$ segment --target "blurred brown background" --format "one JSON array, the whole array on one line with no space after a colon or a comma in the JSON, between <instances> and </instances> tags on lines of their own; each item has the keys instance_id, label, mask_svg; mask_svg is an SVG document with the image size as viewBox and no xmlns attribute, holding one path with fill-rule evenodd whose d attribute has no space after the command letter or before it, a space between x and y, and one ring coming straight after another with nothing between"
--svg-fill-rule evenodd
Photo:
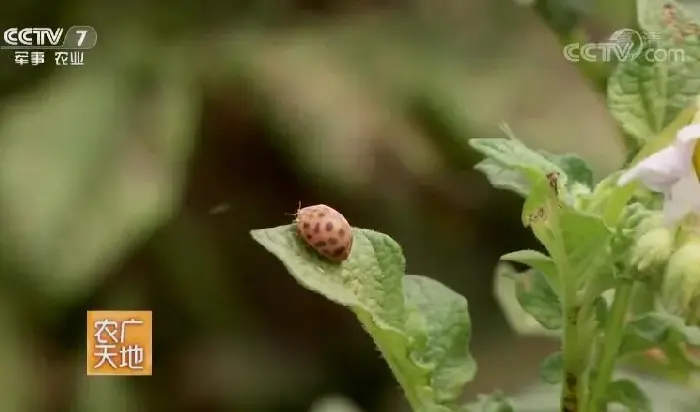
<instances>
[{"instance_id":1,"label":"blurred brown background","mask_svg":"<svg viewBox=\"0 0 700 412\"><path fill-rule=\"evenodd\" d=\"M90 25L98 31L98 45L86 53L83 67L15 66L12 51L2 50L0 79L0 411L307 411L322 397L340 395L367 412L401 411L405 407L400 388L351 313L298 286L278 261L250 239L249 230L289 223L298 204L328 203L343 213L353 225L386 232L403 246L410 272L435 278L468 297L473 321L473 351L479 366L477 380L468 387L467 398L499 388L511 394L536 381L538 363L557 346L555 341L515 336L493 297L493 270L500 254L538 245L520 223L520 198L494 189L471 167L479 160L467 145L468 138L504 137L498 126L504 121L527 144L557 153L574 152L587 159L600 177L623 164L623 143L605 107L604 76L589 82L561 53L560 37L549 28L583 29L598 39L635 21L631 1L576 1L514 2L505 0L313 1L269 0L222 2L105 2L9 0L0 15L1 28ZM149 378L85 378L84 327L86 309L153 309L155 322L154 376ZM335 405L326 411L346 411Z\"/></svg>"}]
</instances>

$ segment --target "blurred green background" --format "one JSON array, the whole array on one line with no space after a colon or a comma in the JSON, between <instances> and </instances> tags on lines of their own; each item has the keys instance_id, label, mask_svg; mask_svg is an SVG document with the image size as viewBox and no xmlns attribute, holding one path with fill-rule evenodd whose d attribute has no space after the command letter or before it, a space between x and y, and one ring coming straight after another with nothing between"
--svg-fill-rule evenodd
<instances>
[{"instance_id":1,"label":"blurred green background","mask_svg":"<svg viewBox=\"0 0 700 412\"><path fill-rule=\"evenodd\" d=\"M15 66L12 51L1 51L0 91L0 411L252 411L256 412L347 411L326 398L343 397L367 412L405 411L402 393L372 343L351 313L298 286L281 264L250 238L249 229L288 224L298 205L329 204L343 213L353 225L386 232L404 247L409 272L433 277L468 297L473 321L472 348L480 369L464 398L499 388L512 394L538 380L537 364L558 345L553 339L517 336L508 325L492 293L494 268L500 254L538 245L519 220L521 198L495 190L471 167L479 160L467 145L468 138L504 137L499 125L504 122L527 144L557 153L574 152L587 159L600 177L620 166L625 156L623 142L605 107L604 75L591 81L562 56L560 43L571 31L584 30L595 40L635 23L632 1L417 0L391 1L299 0L128 2L11 0L3 4L1 27L66 27L91 24L98 32L97 46L86 53L83 67L54 67L50 58L42 67ZM154 311L154 376L143 378L85 377L85 311L91 309L150 309Z\"/></svg>"}]
</instances>

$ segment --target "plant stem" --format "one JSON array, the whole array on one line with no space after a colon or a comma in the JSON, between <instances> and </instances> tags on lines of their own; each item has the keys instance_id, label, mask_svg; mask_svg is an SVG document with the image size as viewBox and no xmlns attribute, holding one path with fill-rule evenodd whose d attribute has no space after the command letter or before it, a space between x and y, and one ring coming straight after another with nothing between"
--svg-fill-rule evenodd
<instances>
[{"instance_id":1,"label":"plant stem","mask_svg":"<svg viewBox=\"0 0 700 412\"><path fill-rule=\"evenodd\" d=\"M611 381L616 359L623 336L623 327L628 308L630 303L633 289L633 281L626 277L619 277L616 282L614 298L608 318L605 330L605 334L601 353L597 360L597 371L590 394L590 401L588 404L588 412L597 412L606 410L606 403L605 396L608 386Z\"/></svg>"},{"instance_id":2,"label":"plant stem","mask_svg":"<svg viewBox=\"0 0 700 412\"><path fill-rule=\"evenodd\" d=\"M413 412L428 412L414 389L414 386L410 384L409 380L405 375L399 363L385 346L381 340L374 338L377 331L373 320L364 311L354 311L363 326L373 339L382 356L390 368L391 372L402 388L409 405Z\"/></svg>"},{"instance_id":3,"label":"plant stem","mask_svg":"<svg viewBox=\"0 0 700 412\"><path fill-rule=\"evenodd\" d=\"M563 369L564 377L563 375L561 394L561 412L576 412L581 399L582 391L582 374L584 365L582 359L579 331L579 324L578 324L580 308L575 305L567 305L565 302L564 309L565 322L563 328L564 334L562 348Z\"/></svg>"},{"instance_id":4,"label":"plant stem","mask_svg":"<svg viewBox=\"0 0 700 412\"><path fill-rule=\"evenodd\" d=\"M561 305L564 319L563 326L562 354L563 368L562 384L560 400L560 412L579 412L584 392L584 374L590 352L588 342L590 342L592 334L582 333L582 321L587 322L584 315L587 310L581 306L577 293L575 280L570 277L571 270L565 245L562 240L563 236L560 230L558 215L554 212L550 218L550 225L560 231L553 236L554 241L549 246L550 254L557 264L561 279Z\"/></svg>"}]
</instances>

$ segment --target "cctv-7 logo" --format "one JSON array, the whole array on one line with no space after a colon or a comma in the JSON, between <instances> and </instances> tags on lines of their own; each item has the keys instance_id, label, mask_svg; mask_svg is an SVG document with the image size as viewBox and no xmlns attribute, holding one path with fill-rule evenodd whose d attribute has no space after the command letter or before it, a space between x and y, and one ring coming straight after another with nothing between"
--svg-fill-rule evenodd
<instances>
[{"instance_id":1,"label":"cctv-7 logo","mask_svg":"<svg viewBox=\"0 0 700 412\"><path fill-rule=\"evenodd\" d=\"M82 47L84 41L87 35L88 31L86 30L76 30L76 32L78 35L77 47Z\"/></svg>"}]
</instances>

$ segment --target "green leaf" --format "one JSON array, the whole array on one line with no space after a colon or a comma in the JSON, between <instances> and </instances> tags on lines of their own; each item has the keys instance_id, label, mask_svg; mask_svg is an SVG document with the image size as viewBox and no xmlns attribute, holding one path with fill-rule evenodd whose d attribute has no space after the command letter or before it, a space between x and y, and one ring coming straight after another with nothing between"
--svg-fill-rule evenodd
<instances>
[{"instance_id":1,"label":"green leaf","mask_svg":"<svg viewBox=\"0 0 700 412\"><path fill-rule=\"evenodd\" d=\"M558 187L563 190L576 183L590 189L593 185L593 174L587 163L579 157L571 154L559 155L551 154L541 150L535 151L530 149L510 134L508 138L474 139L469 140L469 144L476 150L487 157L476 165L475 169L483 173L494 187L508 190L516 193L526 198L531 195L532 185L539 180L541 176L546 176L553 172L558 173Z\"/></svg>"},{"instance_id":2,"label":"green leaf","mask_svg":"<svg viewBox=\"0 0 700 412\"><path fill-rule=\"evenodd\" d=\"M512 329L520 335L533 336L558 337L560 334L558 330L551 330L543 327L541 322L525 310L517 298L519 285L517 283L521 277L529 279L532 275L532 269L522 273L516 271L508 262L499 262L495 270L494 283L494 293L506 319ZM548 316L554 318L553 314Z\"/></svg>"},{"instance_id":3,"label":"green leaf","mask_svg":"<svg viewBox=\"0 0 700 412\"><path fill-rule=\"evenodd\" d=\"M432 371L430 385L433 389L435 398L441 403L454 401L461 395L464 385L474 379L476 371L476 364L469 351L469 346L471 335L471 323L466 299L434 279L413 275L406 275L404 285L408 317L406 332L415 343L411 348L411 357L414 362Z\"/></svg>"},{"instance_id":4,"label":"green leaf","mask_svg":"<svg viewBox=\"0 0 700 412\"><path fill-rule=\"evenodd\" d=\"M385 236L375 232L353 229L353 248L350 258L341 264L337 264L320 257L297 236L294 225L287 225L269 229L254 230L250 233L256 241L281 260L287 269L302 286L322 294L327 298L339 304L350 307L359 307L373 314L379 322L400 330L405 322L404 296L396 291L402 291L402 279L405 265L400 246ZM357 282L362 276L378 283ZM385 294L389 295L391 302L386 302ZM375 253L375 243L378 248L380 253Z\"/></svg>"},{"instance_id":5,"label":"green leaf","mask_svg":"<svg viewBox=\"0 0 700 412\"><path fill-rule=\"evenodd\" d=\"M487 158L475 165L474 169L485 175L492 186L496 188L511 191L523 197L527 196L529 192L529 183L519 170L510 169L493 159Z\"/></svg>"},{"instance_id":6,"label":"green leaf","mask_svg":"<svg viewBox=\"0 0 700 412\"><path fill-rule=\"evenodd\" d=\"M496 391L488 395L478 395L477 401L469 405L464 409L470 412L515 412L509 401L501 391Z\"/></svg>"},{"instance_id":7,"label":"green leaf","mask_svg":"<svg viewBox=\"0 0 700 412\"><path fill-rule=\"evenodd\" d=\"M622 61L614 71L608 82L608 101L609 109L614 118L620 123L623 130L632 137L636 139L640 145L644 143L662 130L666 119L666 98L663 87L659 84L665 81L666 77L656 73L657 66L650 62L640 59Z\"/></svg>"},{"instance_id":8,"label":"green leaf","mask_svg":"<svg viewBox=\"0 0 700 412\"><path fill-rule=\"evenodd\" d=\"M593 171L585 160L578 156L573 154L556 155L541 151L539 152L547 159L561 168L569 179L569 183L577 182L585 185L589 187L593 187Z\"/></svg>"},{"instance_id":9,"label":"green leaf","mask_svg":"<svg viewBox=\"0 0 700 412\"><path fill-rule=\"evenodd\" d=\"M535 250L519 250L521 251L512 252L501 256L500 260L503 261L517 262L528 266L540 272L545 275L546 279L555 294L559 297L560 287L557 269L551 258Z\"/></svg>"},{"instance_id":10,"label":"green leaf","mask_svg":"<svg viewBox=\"0 0 700 412\"><path fill-rule=\"evenodd\" d=\"M625 327L623 338L618 356L625 357L642 354L643 352L653 348L661 349L667 359L667 365L670 370L680 373L684 373L690 370L696 370L700 365L700 359L685 349L685 345L700 346L700 328L693 326L687 326L682 318L667 313L657 312L651 312L639 316L628 322Z\"/></svg>"},{"instance_id":11,"label":"green leaf","mask_svg":"<svg viewBox=\"0 0 700 412\"><path fill-rule=\"evenodd\" d=\"M608 227L615 227L624 210L625 207L634 194L638 184L635 182L622 187L618 186L619 179L623 171L618 171L611 174L599 182L593 190L588 208L586 209L591 213L601 215Z\"/></svg>"},{"instance_id":12,"label":"green leaf","mask_svg":"<svg viewBox=\"0 0 700 412\"><path fill-rule=\"evenodd\" d=\"M563 373L563 360L561 352L556 352L556 353L549 355L542 363L540 367L540 376L542 380L546 383L553 384L557 384L562 381Z\"/></svg>"},{"instance_id":13,"label":"green leaf","mask_svg":"<svg viewBox=\"0 0 700 412\"><path fill-rule=\"evenodd\" d=\"M672 344L685 343L695 346L700 345L700 329L695 326L687 326L682 318L667 313L659 312L646 313L635 318L627 323L623 340L620 350L620 356L624 355L628 352L642 351L671 342Z\"/></svg>"},{"instance_id":14,"label":"green leaf","mask_svg":"<svg viewBox=\"0 0 700 412\"><path fill-rule=\"evenodd\" d=\"M626 407L629 411L640 412L652 412L651 401L648 397L636 383L629 379L621 379L610 383L606 394L608 402L621 404Z\"/></svg>"},{"instance_id":15,"label":"green leaf","mask_svg":"<svg viewBox=\"0 0 700 412\"><path fill-rule=\"evenodd\" d=\"M547 330L557 330L561 328L563 320L563 316L559 299L548 283L542 272L535 270L531 270L524 273L516 274L509 276L515 283L515 294L518 302L525 312L529 314L534 318Z\"/></svg>"},{"instance_id":16,"label":"green leaf","mask_svg":"<svg viewBox=\"0 0 700 412\"><path fill-rule=\"evenodd\" d=\"M404 275L405 261L399 245L388 236L371 230L353 228L353 248L350 257L345 262L335 263L323 259L297 237L294 224L274 228L251 231L252 237L280 260L301 285L351 309L357 316L365 330L370 334L404 390L409 401L416 410L447 411L458 399L464 385L474 377L476 365L469 352L471 326L466 299L435 280L418 276Z\"/></svg>"},{"instance_id":17,"label":"green leaf","mask_svg":"<svg viewBox=\"0 0 700 412\"><path fill-rule=\"evenodd\" d=\"M684 36L681 27L686 27L691 22L683 8L675 2L666 0L649 0L638 2L638 14L640 26L645 32L654 34L649 40L638 57L623 60L613 73L608 83L608 103L612 114L628 134L642 144L657 135L691 103L700 92L700 45L697 36L690 34ZM666 22L663 11L666 3L675 8L675 23L670 25ZM654 54L655 49L670 57L664 61L646 57ZM675 50L681 50L683 55L674 56Z\"/></svg>"},{"instance_id":18,"label":"green leaf","mask_svg":"<svg viewBox=\"0 0 700 412\"><path fill-rule=\"evenodd\" d=\"M521 220L524 226L527 227L536 222L543 222L558 215L563 204L559 196L560 194L558 190L554 190L546 174L538 173L533 173L531 177L532 186L529 194L524 203L521 215ZM550 251L550 256L554 257Z\"/></svg>"},{"instance_id":19,"label":"green leaf","mask_svg":"<svg viewBox=\"0 0 700 412\"><path fill-rule=\"evenodd\" d=\"M523 196L529 195L533 176L540 174L545 175L551 172L557 172L563 175L562 182L566 182L566 176L563 169L543 155L530 149L514 137L507 138L478 138L469 140L470 146L487 157L474 168L485 174L492 186L513 191Z\"/></svg>"},{"instance_id":20,"label":"green leaf","mask_svg":"<svg viewBox=\"0 0 700 412\"><path fill-rule=\"evenodd\" d=\"M612 234L603 221L601 217L576 210L558 197L545 176L541 176L524 205L522 215L523 223L530 226L538 239L546 248L556 265L558 272L562 274L561 281L563 286L573 281L577 289L593 281L612 261L609 251L609 244Z\"/></svg>"}]
</instances>

